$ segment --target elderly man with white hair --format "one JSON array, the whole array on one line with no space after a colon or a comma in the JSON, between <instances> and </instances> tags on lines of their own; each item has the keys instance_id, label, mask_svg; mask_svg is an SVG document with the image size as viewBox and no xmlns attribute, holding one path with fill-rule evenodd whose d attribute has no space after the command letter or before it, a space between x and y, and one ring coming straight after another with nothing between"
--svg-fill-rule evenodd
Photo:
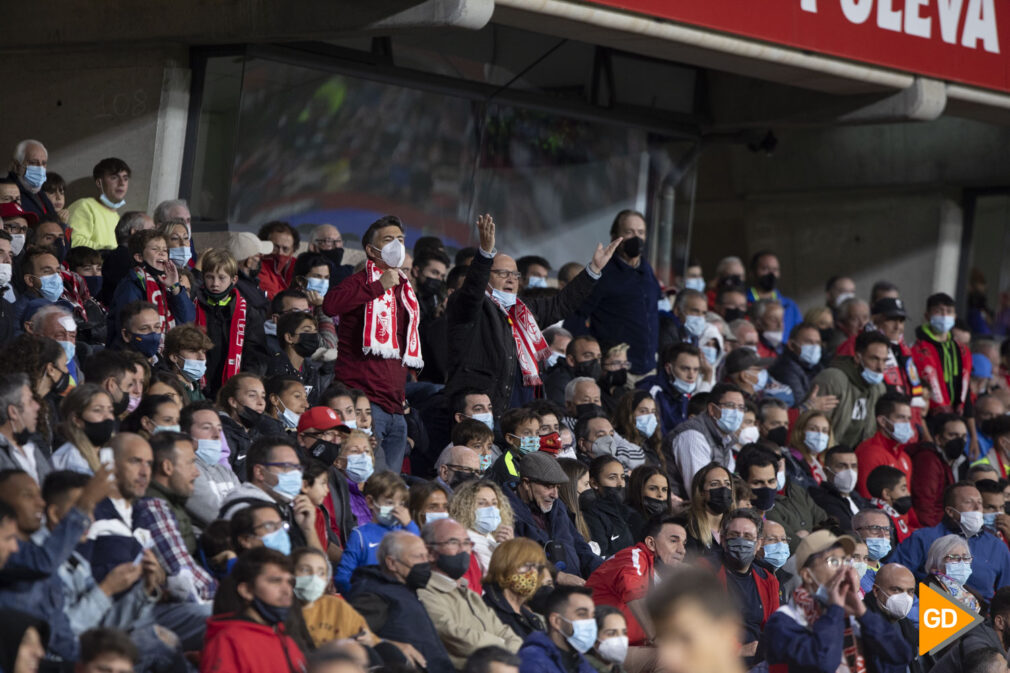
<instances>
[{"instance_id":1,"label":"elderly man with white hair","mask_svg":"<svg viewBox=\"0 0 1010 673\"><path fill-rule=\"evenodd\" d=\"M37 140L25 139L16 145L8 177L17 182L21 195L21 207L27 212L34 213L40 220L43 216L54 217L58 213L50 200L41 189L47 178L48 153L44 145Z\"/></svg>"},{"instance_id":2,"label":"elderly man with white hair","mask_svg":"<svg viewBox=\"0 0 1010 673\"><path fill-rule=\"evenodd\" d=\"M73 381L80 381L79 365L76 355L76 348L77 326L72 314L67 308L58 304L50 304L40 308L34 313L26 324L26 330L32 335L50 338L56 341L63 349L67 357L67 366Z\"/></svg>"},{"instance_id":3,"label":"elderly man with white hair","mask_svg":"<svg viewBox=\"0 0 1010 673\"><path fill-rule=\"evenodd\" d=\"M335 286L354 272L354 265L344 264L344 258L345 250L342 236L338 228L330 224L320 224L313 229L309 240L308 253L302 253L311 256L320 255L326 260L330 268L330 287Z\"/></svg>"},{"instance_id":4,"label":"elderly man with white hair","mask_svg":"<svg viewBox=\"0 0 1010 673\"><path fill-rule=\"evenodd\" d=\"M457 487L469 480L478 478L480 474L480 462L479 455L471 448L464 446L449 446L444 449L437 460L435 466L437 476L435 482L445 489L450 496Z\"/></svg>"}]
</instances>

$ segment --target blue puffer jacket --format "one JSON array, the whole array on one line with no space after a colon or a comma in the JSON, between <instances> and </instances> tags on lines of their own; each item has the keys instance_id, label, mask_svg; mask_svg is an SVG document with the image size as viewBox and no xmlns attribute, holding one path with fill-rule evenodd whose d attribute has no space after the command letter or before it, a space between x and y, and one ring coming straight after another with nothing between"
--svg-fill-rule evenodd
<instances>
[{"instance_id":1,"label":"blue puffer jacket","mask_svg":"<svg viewBox=\"0 0 1010 673\"><path fill-rule=\"evenodd\" d=\"M351 579L356 569L363 566L374 565L378 562L376 552L379 544L384 536L391 531L404 530L419 536L420 532L416 524L412 520L405 528L397 523L391 527L386 527L374 522L368 523L353 529L348 537L348 541L335 574L335 583L339 591L346 594L350 589Z\"/></svg>"},{"instance_id":2,"label":"blue puffer jacket","mask_svg":"<svg viewBox=\"0 0 1010 673\"><path fill-rule=\"evenodd\" d=\"M563 664L563 653L546 634L538 631L532 633L527 637L519 651L520 663L520 673L568 673L568 669ZM580 654L577 673L595 673L594 669Z\"/></svg>"},{"instance_id":3,"label":"blue puffer jacket","mask_svg":"<svg viewBox=\"0 0 1010 673\"><path fill-rule=\"evenodd\" d=\"M602 558L596 555L576 529L564 503L559 499L555 501L550 512L546 516L549 530L544 530L538 526L529 508L519 497L512 485L506 485L504 491L509 499L515 516L514 531L515 536L530 538L545 548L549 560L561 571L587 578L602 562Z\"/></svg>"}]
</instances>

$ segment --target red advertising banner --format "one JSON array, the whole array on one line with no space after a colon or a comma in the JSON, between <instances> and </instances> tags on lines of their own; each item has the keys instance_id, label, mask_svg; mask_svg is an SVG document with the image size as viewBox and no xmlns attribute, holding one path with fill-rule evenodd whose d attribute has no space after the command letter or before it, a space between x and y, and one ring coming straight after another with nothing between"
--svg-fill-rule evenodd
<instances>
[{"instance_id":1,"label":"red advertising banner","mask_svg":"<svg viewBox=\"0 0 1010 673\"><path fill-rule=\"evenodd\" d=\"M939 79L1003 91L1010 91L1010 61L1006 52L1010 47L1010 3L1006 0L583 0L591 3L819 53L877 65Z\"/></svg>"}]
</instances>

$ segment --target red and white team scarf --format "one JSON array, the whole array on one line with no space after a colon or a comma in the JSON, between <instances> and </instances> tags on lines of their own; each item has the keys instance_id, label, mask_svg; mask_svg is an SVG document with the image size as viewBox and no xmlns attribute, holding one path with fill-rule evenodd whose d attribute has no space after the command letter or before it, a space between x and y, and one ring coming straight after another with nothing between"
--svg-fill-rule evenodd
<instances>
[{"instance_id":1,"label":"red and white team scarf","mask_svg":"<svg viewBox=\"0 0 1010 673\"><path fill-rule=\"evenodd\" d=\"M395 294L396 288L390 288L378 297L365 304L363 346L363 353L389 359L401 359L405 366L417 369L423 368L423 362L420 346L418 329L419 321L419 306L412 288L406 279L406 275L401 271L400 298L408 313L407 344L402 344L403 352L401 357L401 345L398 340L397 328L398 322L398 305ZM366 279L370 283L377 281L383 275L383 270L379 268L369 259L366 263Z\"/></svg>"},{"instance_id":2,"label":"red and white team scarf","mask_svg":"<svg viewBox=\"0 0 1010 673\"><path fill-rule=\"evenodd\" d=\"M854 632L851 619L846 617L843 638L843 657L835 673L866 673L865 661L861 652L860 644ZM801 612L808 628L812 628L814 624L823 614L822 609L813 596L804 588L800 585L793 593L791 604L797 611ZM787 666L780 664L770 665L769 670L773 673L786 670Z\"/></svg>"},{"instance_id":3,"label":"red and white team scarf","mask_svg":"<svg viewBox=\"0 0 1010 673\"><path fill-rule=\"evenodd\" d=\"M147 301L154 304L157 308L161 323L161 332L164 333L175 326L175 321L174 316L168 306L165 294L166 290L162 284L142 267L138 266L134 270L140 280L143 284Z\"/></svg>"},{"instance_id":4,"label":"red and white team scarf","mask_svg":"<svg viewBox=\"0 0 1010 673\"><path fill-rule=\"evenodd\" d=\"M222 385L240 371L247 317L247 304L237 289L233 289L229 298L222 303L234 300L235 304L232 313L229 334L227 354L222 375ZM206 333L207 317L202 302L198 301L196 307L196 323ZM220 301L218 305L223 305Z\"/></svg>"},{"instance_id":5,"label":"red and white team scarf","mask_svg":"<svg viewBox=\"0 0 1010 673\"><path fill-rule=\"evenodd\" d=\"M519 366L522 373L524 385L529 386L537 386L542 384L537 362L542 361L549 357L551 351L538 326L532 312L518 298L511 308L507 309L496 300L489 286L485 292L507 316L512 332L516 348Z\"/></svg>"}]
</instances>

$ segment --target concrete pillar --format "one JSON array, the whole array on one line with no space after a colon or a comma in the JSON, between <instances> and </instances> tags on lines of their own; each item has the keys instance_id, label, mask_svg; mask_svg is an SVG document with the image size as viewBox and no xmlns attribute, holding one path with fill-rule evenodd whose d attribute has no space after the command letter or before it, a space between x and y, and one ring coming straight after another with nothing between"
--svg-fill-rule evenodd
<instances>
[{"instance_id":1,"label":"concrete pillar","mask_svg":"<svg viewBox=\"0 0 1010 673\"><path fill-rule=\"evenodd\" d=\"M180 192L180 181L183 159L183 150L186 136L190 91L191 73L189 69L170 61L165 68L157 117L153 150L151 154L152 166L147 211L151 213L160 201L177 198Z\"/></svg>"},{"instance_id":2,"label":"concrete pillar","mask_svg":"<svg viewBox=\"0 0 1010 673\"><path fill-rule=\"evenodd\" d=\"M960 260L963 223L963 212L960 204L946 197L940 204L938 215L938 232L932 284L933 292L944 292L953 296L957 288L958 273Z\"/></svg>"}]
</instances>

